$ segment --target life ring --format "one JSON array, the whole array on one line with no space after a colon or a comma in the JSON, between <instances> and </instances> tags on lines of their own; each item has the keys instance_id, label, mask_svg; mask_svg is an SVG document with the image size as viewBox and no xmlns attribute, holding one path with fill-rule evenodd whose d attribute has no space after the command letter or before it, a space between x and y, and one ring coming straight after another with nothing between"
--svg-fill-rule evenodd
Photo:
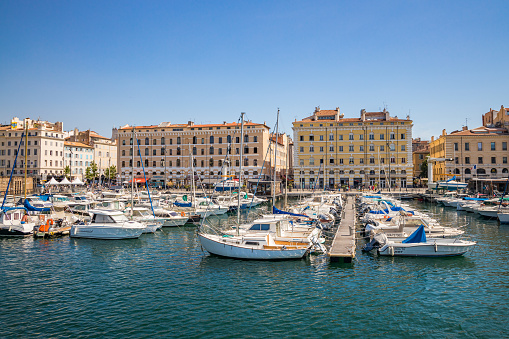
<instances>
[{"instance_id":1,"label":"life ring","mask_svg":"<svg viewBox=\"0 0 509 339\"><path fill-rule=\"evenodd\" d=\"M384 215L384 218L388 218L388 216L386 215Z\"/></svg>"},{"instance_id":2,"label":"life ring","mask_svg":"<svg viewBox=\"0 0 509 339\"><path fill-rule=\"evenodd\" d=\"M183 217L185 216L185 212L183 210L181 213L182 218Z\"/></svg>"},{"instance_id":3,"label":"life ring","mask_svg":"<svg viewBox=\"0 0 509 339\"><path fill-rule=\"evenodd\" d=\"M54 223L53 219L48 219L46 225L49 226L53 226L54 224Z\"/></svg>"}]
</instances>

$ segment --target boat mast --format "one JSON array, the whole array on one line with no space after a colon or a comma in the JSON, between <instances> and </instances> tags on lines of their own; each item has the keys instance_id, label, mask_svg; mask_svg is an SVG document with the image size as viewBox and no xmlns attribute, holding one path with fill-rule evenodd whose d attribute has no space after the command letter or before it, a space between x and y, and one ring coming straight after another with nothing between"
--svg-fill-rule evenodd
<instances>
[{"instance_id":1,"label":"boat mast","mask_svg":"<svg viewBox=\"0 0 509 339\"><path fill-rule=\"evenodd\" d=\"M194 161L191 150L190 145L190 143L188 147L189 150L191 166L191 179L193 200L192 201L192 205L195 205L195 212L197 208L195 201L196 201L195 192L194 172Z\"/></svg>"},{"instance_id":2,"label":"boat mast","mask_svg":"<svg viewBox=\"0 0 509 339\"><path fill-rule=\"evenodd\" d=\"M275 195L276 189L276 173L277 165L276 167L277 155L277 145L278 131L279 111L279 107L277 113L276 128L276 132L274 142L274 163L273 182L273 208L273 212L275 207L276 199L276 193Z\"/></svg>"},{"instance_id":3,"label":"boat mast","mask_svg":"<svg viewBox=\"0 0 509 339\"><path fill-rule=\"evenodd\" d=\"M237 231L237 235L239 235L240 217L240 199L242 183L242 173L243 153L243 141L244 137L243 133L244 125L244 112L242 112L241 115L241 137L240 152L240 156L239 177L239 187L238 194L237 215L237 225L236 229Z\"/></svg>"},{"instance_id":4,"label":"boat mast","mask_svg":"<svg viewBox=\"0 0 509 339\"><path fill-rule=\"evenodd\" d=\"M284 199L285 209L287 206L287 201L288 183L288 176L289 158L289 146L288 139L287 137L286 154L286 159L285 180L285 201Z\"/></svg>"},{"instance_id":5,"label":"boat mast","mask_svg":"<svg viewBox=\"0 0 509 339\"><path fill-rule=\"evenodd\" d=\"M134 202L133 198L134 190L134 148L135 132L135 128L133 125L131 144L131 191L131 207L130 211L131 217L132 219L133 213L133 206Z\"/></svg>"},{"instance_id":6,"label":"boat mast","mask_svg":"<svg viewBox=\"0 0 509 339\"><path fill-rule=\"evenodd\" d=\"M27 144L28 128L27 119L25 119L25 147L24 154L25 152L24 169L24 198L26 201L27 193L27 189L26 185L27 179Z\"/></svg>"}]
</instances>

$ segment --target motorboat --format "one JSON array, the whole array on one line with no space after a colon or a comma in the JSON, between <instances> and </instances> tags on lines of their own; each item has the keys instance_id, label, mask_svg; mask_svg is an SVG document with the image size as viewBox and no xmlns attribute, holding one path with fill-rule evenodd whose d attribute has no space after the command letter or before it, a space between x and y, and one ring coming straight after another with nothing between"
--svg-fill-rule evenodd
<instances>
[{"instance_id":1,"label":"motorboat","mask_svg":"<svg viewBox=\"0 0 509 339\"><path fill-rule=\"evenodd\" d=\"M162 227L162 225L164 222L164 218L157 217L151 213L148 208L142 207L133 207L135 208L125 210L125 213L130 219L147 225L143 233L153 233Z\"/></svg>"},{"instance_id":2,"label":"motorboat","mask_svg":"<svg viewBox=\"0 0 509 339\"><path fill-rule=\"evenodd\" d=\"M225 179L215 183L213 187L215 191L220 191L218 192L225 191L238 190L240 186L239 184L239 180L237 179Z\"/></svg>"},{"instance_id":3,"label":"motorboat","mask_svg":"<svg viewBox=\"0 0 509 339\"><path fill-rule=\"evenodd\" d=\"M70 236L74 238L108 239L132 239L137 238L142 234L146 227L144 224L136 221L130 221L121 211L113 210L90 210L91 216L90 222L77 224L73 225L71 229Z\"/></svg>"},{"instance_id":4,"label":"motorboat","mask_svg":"<svg viewBox=\"0 0 509 339\"><path fill-rule=\"evenodd\" d=\"M35 223L29 221L26 212L27 212L26 208L22 207L4 207L0 211L0 237L15 236L19 237L28 236L33 234L33 230L36 225Z\"/></svg>"},{"instance_id":5,"label":"motorboat","mask_svg":"<svg viewBox=\"0 0 509 339\"><path fill-rule=\"evenodd\" d=\"M505 211L507 212L501 212L497 213L497 216L500 222L503 223L509 223L509 211Z\"/></svg>"},{"instance_id":6,"label":"motorboat","mask_svg":"<svg viewBox=\"0 0 509 339\"><path fill-rule=\"evenodd\" d=\"M427 240L424 226L421 225L418 229L407 238L401 241L391 240L383 233L376 235L371 242L364 247L365 252L377 248L378 254L384 256L401 256L424 257L436 257L457 256L465 254L469 250L473 248L476 244L474 241L462 240L458 238L454 239L447 239L447 238Z\"/></svg>"}]
</instances>

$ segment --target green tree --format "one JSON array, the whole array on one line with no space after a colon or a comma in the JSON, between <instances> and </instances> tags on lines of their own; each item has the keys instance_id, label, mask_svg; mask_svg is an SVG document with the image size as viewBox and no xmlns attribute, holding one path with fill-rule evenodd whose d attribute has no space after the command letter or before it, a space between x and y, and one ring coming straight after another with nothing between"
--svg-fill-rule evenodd
<instances>
[{"instance_id":1,"label":"green tree","mask_svg":"<svg viewBox=\"0 0 509 339\"><path fill-rule=\"evenodd\" d=\"M115 178L117 173L115 165L113 165L108 168L106 168L105 173L105 177L109 179L113 179Z\"/></svg>"},{"instance_id":2,"label":"green tree","mask_svg":"<svg viewBox=\"0 0 509 339\"><path fill-rule=\"evenodd\" d=\"M428 166L427 159L422 162L424 163L421 163L420 168L421 171L420 176L422 178L427 178L428 176Z\"/></svg>"},{"instance_id":3,"label":"green tree","mask_svg":"<svg viewBox=\"0 0 509 339\"><path fill-rule=\"evenodd\" d=\"M70 176L71 170L69 165L67 165L64 169L64 174L69 180Z\"/></svg>"},{"instance_id":4,"label":"green tree","mask_svg":"<svg viewBox=\"0 0 509 339\"><path fill-rule=\"evenodd\" d=\"M99 173L97 164L95 162L91 162L89 167L87 167L85 173L85 177L89 180L93 180L97 178Z\"/></svg>"}]
</instances>

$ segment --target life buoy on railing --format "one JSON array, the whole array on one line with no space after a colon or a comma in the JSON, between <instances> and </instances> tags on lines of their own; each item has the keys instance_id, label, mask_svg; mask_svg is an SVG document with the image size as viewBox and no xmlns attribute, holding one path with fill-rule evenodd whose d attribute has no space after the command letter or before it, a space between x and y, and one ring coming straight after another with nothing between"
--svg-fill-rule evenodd
<instances>
[{"instance_id":1,"label":"life buoy on railing","mask_svg":"<svg viewBox=\"0 0 509 339\"><path fill-rule=\"evenodd\" d=\"M183 217L185 216L185 212L183 210L181 213L182 218Z\"/></svg>"},{"instance_id":2,"label":"life buoy on railing","mask_svg":"<svg viewBox=\"0 0 509 339\"><path fill-rule=\"evenodd\" d=\"M53 219L48 219L46 225L49 226L53 226L54 224L54 223Z\"/></svg>"}]
</instances>

